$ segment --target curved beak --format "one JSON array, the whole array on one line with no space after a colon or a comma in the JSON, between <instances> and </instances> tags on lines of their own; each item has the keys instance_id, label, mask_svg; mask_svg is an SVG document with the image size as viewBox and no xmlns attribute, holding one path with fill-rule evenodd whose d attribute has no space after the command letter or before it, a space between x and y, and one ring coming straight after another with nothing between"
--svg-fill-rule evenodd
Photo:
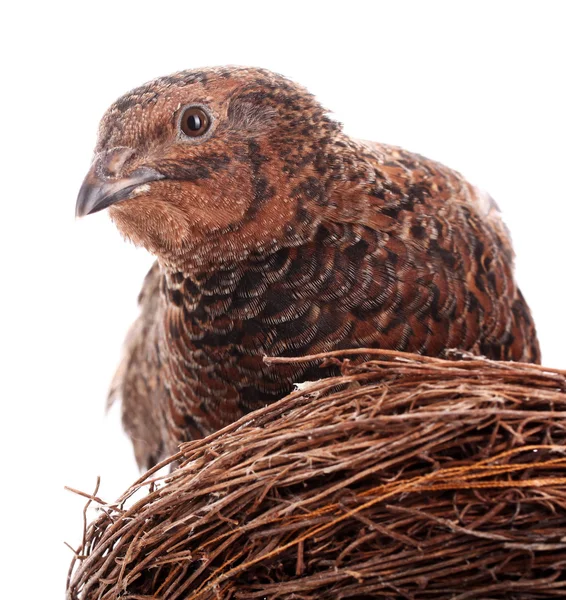
<instances>
[{"instance_id":1,"label":"curved beak","mask_svg":"<svg viewBox=\"0 0 566 600\"><path fill-rule=\"evenodd\" d=\"M126 148L116 148L96 158L87 174L81 187L77 198L75 214L80 217L97 212L131 196L138 187L165 177L154 169L147 167L140 167L122 178L119 173L121 168L128 158L133 154L133 150Z\"/></svg>"}]
</instances>

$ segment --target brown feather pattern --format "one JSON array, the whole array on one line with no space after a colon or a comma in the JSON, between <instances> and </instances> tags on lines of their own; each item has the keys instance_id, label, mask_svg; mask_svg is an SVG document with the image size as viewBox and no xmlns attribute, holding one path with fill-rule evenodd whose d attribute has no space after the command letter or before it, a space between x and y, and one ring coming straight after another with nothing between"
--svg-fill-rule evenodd
<instances>
[{"instance_id":1,"label":"brown feather pattern","mask_svg":"<svg viewBox=\"0 0 566 600\"><path fill-rule=\"evenodd\" d=\"M146 278L140 299L141 313L126 343L125 357L113 387L123 400L123 418L141 466L148 467L164 455L175 451L179 442L206 435L254 409L283 397L297 381L320 378L325 372L310 364L265 365L262 357L314 354L330 350L369 346L436 356L448 348L464 349L494 359L538 362L540 358L533 320L513 277L513 250L494 201L455 172L435 162L396 147L350 139L308 92L286 79L260 69L226 68L182 73L156 80L117 101L102 120L97 158L120 146L133 149L132 157L121 167L120 178L147 164L164 177L109 208L111 216L125 236L149 249L158 259ZM211 136L198 145L179 141L174 115L191 102L206 104L215 118Z\"/></svg>"}]
</instances>

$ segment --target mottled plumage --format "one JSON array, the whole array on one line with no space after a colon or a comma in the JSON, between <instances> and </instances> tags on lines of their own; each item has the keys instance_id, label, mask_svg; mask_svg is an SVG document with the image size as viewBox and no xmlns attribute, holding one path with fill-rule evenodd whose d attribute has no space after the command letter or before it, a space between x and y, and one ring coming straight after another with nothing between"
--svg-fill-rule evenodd
<instances>
[{"instance_id":1,"label":"mottled plumage","mask_svg":"<svg viewBox=\"0 0 566 600\"><path fill-rule=\"evenodd\" d=\"M103 118L94 162L79 196L77 212L84 215L108 206L111 218L126 237L151 251L158 259L147 276L140 297L141 313L127 340L124 360L115 379L114 390L122 397L124 426L131 436L139 465L147 467L174 450L179 442L211 433L251 410L283 397L297 381L320 377L320 370L312 365L265 366L263 356L301 355L342 348L371 346L437 355L452 347L495 358L538 362L539 349L530 312L513 278L513 254L508 234L493 201L445 166L395 147L350 139L307 91L284 78L261 69L220 68L185 72L155 80L116 101ZM195 107L201 121L191 121L195 133L185 125L187 107Z\"/></svg>"}]
</instances>

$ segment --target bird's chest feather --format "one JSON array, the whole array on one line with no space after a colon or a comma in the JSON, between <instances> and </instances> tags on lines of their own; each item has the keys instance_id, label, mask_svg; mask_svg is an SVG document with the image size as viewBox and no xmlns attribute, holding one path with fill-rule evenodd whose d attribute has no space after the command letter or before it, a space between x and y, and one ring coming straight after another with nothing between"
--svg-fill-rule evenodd
<instances>
[{"instance_id":1,"label":"bird's chest feather","mask_svg":"<svg viewBox=\"0 0 566 600\"><path fill-rule=\"evenodd\" d=\"M217 410L230 415L227 422L237 413L242 413L280 398L291 389L293 383L309 377L318 378L323 374L316 368L303 365L268 367L263 360L264 356L304 355L349 345L355 326L350 303L368 295L370 286L376 285L376 276L365 269L367 242L350 238L346 249L325 230L313 242L300 247L280 249L267 256L248 257L243 263L197 275L178 273L163 275L161 284L162 316L157 331L165 387L169 389L175 405L189 404L192 415L197 410L209 413Z\"/></svg>"},{"instance_id":2,"label":"bird's chest feather","mask_svg":"<svg viewBox=\"0 0 566 600\"><path fill-rule=\"evenodd\" d=\"M256 372L263 367L262 356L271 353L281 354L285 349L306 347L315 337L319 316L309 289L315 290L332 277L332 271L328 263L329 255L322 246L297 249L282 249L266 257L249 259L243 264L197 276L177 273L163 277L162 291L166 304L163 328L163 341L171 352L181 356L188 368L202 369L202 361L206 359L216 372L228 369L230 364L237 364L240 370L252 369Z\"/></svg>"}]
</instances>

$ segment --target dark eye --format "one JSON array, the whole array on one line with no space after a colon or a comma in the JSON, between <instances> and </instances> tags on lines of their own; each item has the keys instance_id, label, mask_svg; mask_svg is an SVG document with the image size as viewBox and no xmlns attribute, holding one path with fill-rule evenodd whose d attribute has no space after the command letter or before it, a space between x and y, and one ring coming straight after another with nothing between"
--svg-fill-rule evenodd
<instances>
[{"instance_id":1,"label":"dark eye","mask_svg":"<svg viewBox=\"0 0 566 600\"><path fill-rule=\"evenodd\" d=\"M201 136L208 131L210 124L210 118L203 108L196 106L185 108L181 117L180 126L182 132L189 137L196 137Z\"/></svg>"}]
</instances>

